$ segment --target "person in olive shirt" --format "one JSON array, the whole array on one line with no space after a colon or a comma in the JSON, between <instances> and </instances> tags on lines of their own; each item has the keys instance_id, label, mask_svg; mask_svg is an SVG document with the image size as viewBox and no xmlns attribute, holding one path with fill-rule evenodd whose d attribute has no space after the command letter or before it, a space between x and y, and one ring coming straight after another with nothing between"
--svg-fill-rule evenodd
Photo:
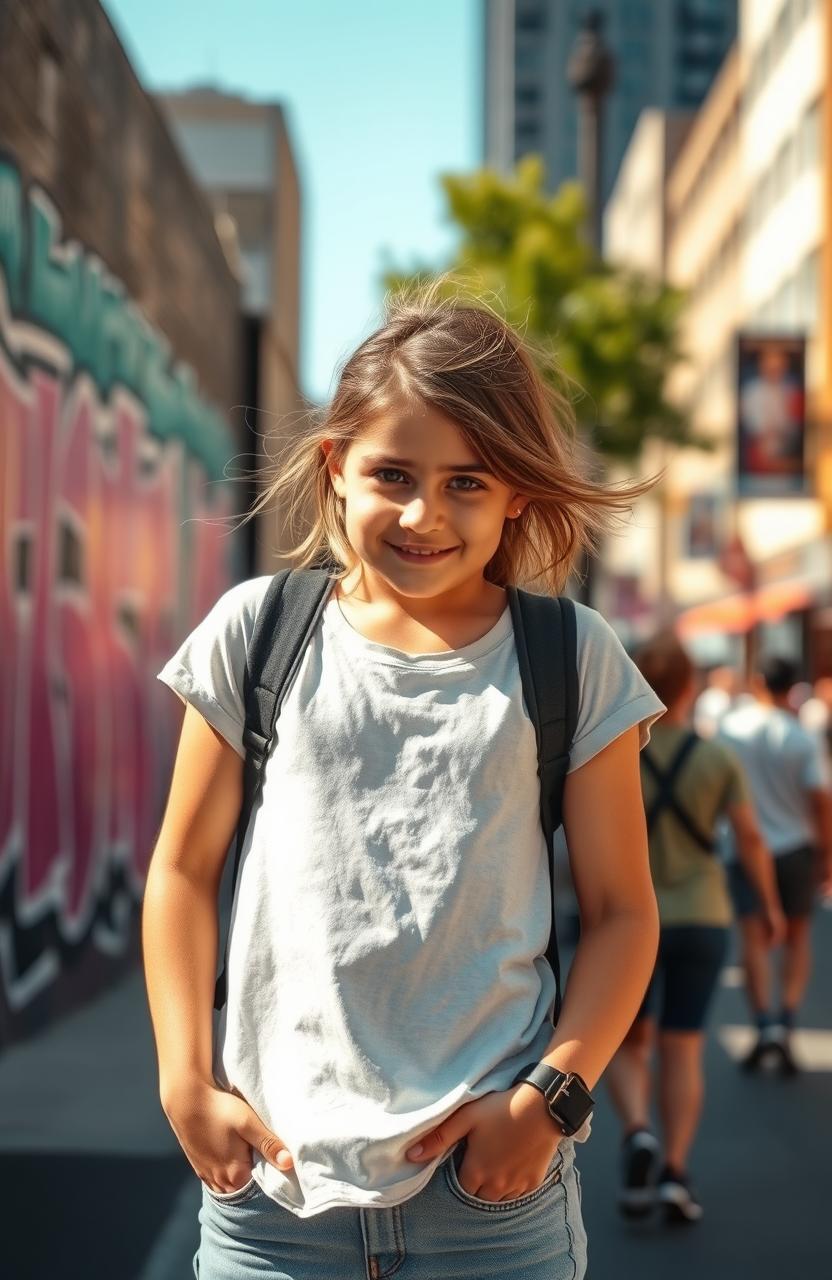
<instances>
[{"instance_id":1,"label":"person in olive shirt","mask_svg":"<svg viewBox=\"0 0 832 1280\"><path fill-rule=\"evenodd\" d=\"M705 1018L726 956L732 911L725 869L715 851L715 826L719 818L727 818L735 833L738 857L760 896L768 939L772 944L782 938L784 926L770 854L761 836L740 761L723 742L699 737L689 726L695 695L694 665L673 633L661 633L634 654L637 666L669 710L653 727L651 743L641 754L642 785L648 828L651 869L660 912L661 931L656 969L638 1017L606 1073L609 1092L624 1129L619 1207L626 1216L642 1216L659 1203L669 1220L698 1221L703 1212L687 1177L687 1157L696 1132L704 1098L703 1059ZM658 1106L664 1143L664 1160L661 1168L661 1148L650 1124L651 1053L658 1041Z\"/></svg>"}]
</instances>

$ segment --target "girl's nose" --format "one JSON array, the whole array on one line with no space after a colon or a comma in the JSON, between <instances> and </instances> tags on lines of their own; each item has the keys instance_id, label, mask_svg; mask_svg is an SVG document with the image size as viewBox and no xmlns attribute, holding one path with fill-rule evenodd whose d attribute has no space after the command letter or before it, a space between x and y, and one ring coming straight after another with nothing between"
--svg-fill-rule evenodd
<instances>
[{"instance_id":1,"label":"girl's nose","mask_svg":"<svg viewBox=\"0 0 832 1280\"><path fill-rule=\"evenodd\" d=\"M438 504L433 503L424 497L415 497L402 511L400 517L400 524L407 529L426 531L437 528L441 522L438 508Z\"/></svg>"}]
</instances>

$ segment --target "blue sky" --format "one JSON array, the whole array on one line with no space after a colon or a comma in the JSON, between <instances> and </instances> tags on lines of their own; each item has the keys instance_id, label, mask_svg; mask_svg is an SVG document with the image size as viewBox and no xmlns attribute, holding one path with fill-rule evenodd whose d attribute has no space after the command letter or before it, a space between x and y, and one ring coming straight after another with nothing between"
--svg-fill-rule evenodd
<instances>
[{"instance_id":1,"label":"blue sky","mask_svg":"<svg viewBox=\"0 0 832 1280\"><path fill-rule=\"evenodd\" d=\"M141 80L148 89L176 89L206 83L259 100L277 100L285 105L303 190L303 289L301 382L306 392L319 400L330 395L335 366L376 324L380 297L379 277L389 255L397 265L442 262L453 248L453 232L444 219L438 175L476 168L481 158L481 4L475 0L232 0L103 0Z\"/></svg>"}]
</instances>

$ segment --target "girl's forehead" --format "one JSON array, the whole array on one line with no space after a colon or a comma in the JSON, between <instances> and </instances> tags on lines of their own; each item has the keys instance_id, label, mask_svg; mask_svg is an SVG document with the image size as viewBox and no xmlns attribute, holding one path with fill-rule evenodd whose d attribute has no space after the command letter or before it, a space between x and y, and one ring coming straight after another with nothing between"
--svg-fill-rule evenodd
<instances>
[{"instance_id":1,"label":"girl's forehead","mask_svg":"<svg viewBox=\"0 0 832 1280\"><path fill-rule=\"evenodd\" d=\"M448 461L455 463L472 463L480 460L476 452L466 440L458 425L448 415L420 402L410 402L386 411L367 423L353 443L353 447L362 453L401 453L403 457L418 458L423 462Z\"/></svg>"}]
</instances>

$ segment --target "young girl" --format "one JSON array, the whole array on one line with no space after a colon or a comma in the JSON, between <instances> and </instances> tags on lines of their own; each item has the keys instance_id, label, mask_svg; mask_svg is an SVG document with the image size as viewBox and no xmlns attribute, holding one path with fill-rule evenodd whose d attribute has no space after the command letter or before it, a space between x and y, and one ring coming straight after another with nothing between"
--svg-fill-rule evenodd
<instances>
[{"instance_id":1,"label":"young girl","mask_svg":"<svg viewBox=\"0 0 832 1280\"><path fill-rule=\"evenodd\" d=\"M385 324L349 358L321 424L302 438L267 496L312 519L311 531L292 556L299 567L334 561L331 592L281 709L261 794L246 836L232 915L226 1003L212 1037L218 885L241 805L245 652L269 578L245 582L226 593L160 674L187 704L170 796L147 883L142 933L165 1113L203 1186L202 1235L194 1269L202 1280L363 1278L553 1280L585 1276L586 1255L572 1137L564 1136L539 1086L515 1078L541 1062L592 1089L638 1010L656 956L657 918L649 871L637 752L664 708L597 612L577 605L579 707L564 798L564 822L582 927L560 1018L553 1032L554 977L545 957L552 897L540 819L535 736L523 699L506 586L531 580L561 591L576 554L647 485L614 491L584 479L577 465L566 401L550 396L516 333L482 306L431 299L393 304Z\"/></svg>"}]
</instances>

